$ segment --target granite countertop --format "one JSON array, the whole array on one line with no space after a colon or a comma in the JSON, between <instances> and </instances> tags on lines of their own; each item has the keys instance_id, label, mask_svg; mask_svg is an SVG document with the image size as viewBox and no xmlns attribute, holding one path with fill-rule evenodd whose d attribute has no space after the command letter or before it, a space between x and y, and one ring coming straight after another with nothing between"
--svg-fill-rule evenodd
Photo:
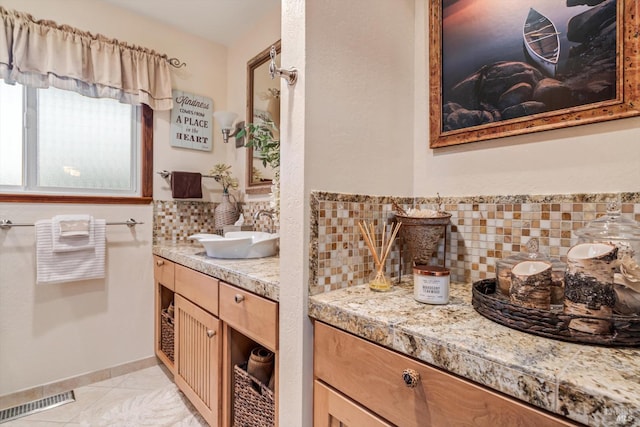
<instances>
[{"instance_id":1,"label":"granite countertop","mask_svg":"<svg viewBox=\"0 0 640 427\"><path fill-rule=\"evenodd\" d=\"M280 271L279 262L279 256L251 259L216 259L207 257L202 245L186 244L176 244L168 243L153 245L153 254L167 259L223 281L277 302L279 298L279 275Z\"/></svg>"},{"instance_id":2,"label":"granite countertop","mask_svg":"<svg viewBox=\"0 0 640 427\"><path fill-rule=\"evenodd\" d=\"M471 284L451 284L450 301L448 305L425 305L414 300L412 278L406 276L402 283L385 293L372 292L365 284L309 297L309 316L396 351L413 357L552 412L587 425L600 426L640 426L640 348L615 348L569 343L516 331L487 319L478 314L471 305Z\"/></svg>"}]
</instances>

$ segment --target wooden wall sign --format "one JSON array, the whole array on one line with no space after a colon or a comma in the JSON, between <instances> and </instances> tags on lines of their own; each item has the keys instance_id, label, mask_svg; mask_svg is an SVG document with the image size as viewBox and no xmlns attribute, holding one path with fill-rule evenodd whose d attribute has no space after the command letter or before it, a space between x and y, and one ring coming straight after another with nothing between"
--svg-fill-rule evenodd
<instances>
[{"instance_id":1,"label":"wooden wall sign","mask_svg":"<svg viewBox=\"0 0 640 427\"><path fill-rule=\"evenodd\" d=\"M173 102L173 108L171 111L171 146L207 151L212 150L212 126L213 102L211 98L188 93L182 91L172 90Z\"/></svg>"}]
</instances>

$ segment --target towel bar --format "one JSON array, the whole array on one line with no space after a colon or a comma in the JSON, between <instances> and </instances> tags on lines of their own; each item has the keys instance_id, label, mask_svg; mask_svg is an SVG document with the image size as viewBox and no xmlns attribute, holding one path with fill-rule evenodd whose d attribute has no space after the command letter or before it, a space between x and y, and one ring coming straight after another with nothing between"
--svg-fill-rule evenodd
<instances>
[{"instance_id":1,"label":"towel bar","mask_svg":"<svg viewBox=\"0 0 640 427\"><path fill-rule=\"evenodd\" d=\"M158 174L163 178L166 179L170 179L171 177L171 172L170 172L166 170L155 172ZM214 176L210 175L202 175L202 178L215 178Z\"/></svg>"},{"instance_id":2,"label":"towel bar","mask_svg":"<svg viewBox=\"0 0 640 427\"><path fill-rule=\"evenodd\" d=\"M17 223L13 223L13 222L7 219L0 219L0 229L10 229L13 227L27 227L34 226L34 224ZM139 222L131 218L123 222L107 222L106 225L126 225L130 228L136 227L134 225L144 224L144 222Z\"/></svg>"}]
</instances>

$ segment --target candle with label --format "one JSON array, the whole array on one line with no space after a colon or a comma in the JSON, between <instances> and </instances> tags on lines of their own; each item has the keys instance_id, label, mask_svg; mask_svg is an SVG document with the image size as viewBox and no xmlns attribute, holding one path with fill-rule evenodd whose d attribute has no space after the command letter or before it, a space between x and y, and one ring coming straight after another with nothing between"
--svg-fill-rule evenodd
<instances>
[{"instance_id":1,"label":"candle with label","mask_svg":"<svg viewBox=\"0 0 640 427\"><path fill-rule=\"evenodd\" d=\"M418 265L413 268L414 284L414 298L419 302L431 304L447 304L449 300L449 284L450 274L449 270L443 267L423 265Z\"/></svg>"}]
</instances>

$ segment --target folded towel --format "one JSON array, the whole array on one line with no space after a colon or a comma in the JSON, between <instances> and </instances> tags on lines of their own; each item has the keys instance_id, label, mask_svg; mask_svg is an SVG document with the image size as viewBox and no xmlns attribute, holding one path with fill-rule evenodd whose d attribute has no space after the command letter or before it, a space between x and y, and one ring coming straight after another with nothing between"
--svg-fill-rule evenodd
<instances>
[{"instance_id":1,"label":"folded towel","mask_svg":"<svg viewBox=\"0 0 640 427\"><path fill-rule=\"evenodd\" d=\"M247 372L265 385L269 383L274 367L274 353L263 347L256 347L251 352L247 365Z\"/></svg>"},{"instance_id":2,"label":"folded towel","mask_svg":"<svg viewBox=\"0 0 640 427\"><path fill-rule=\"evenodd\" d=\"M52 241L52 248L53 252L69 252L81 250L92 249L95 247L94 229L94 221L92 216L88 215L59 215L53 217L51 221ZM80 231L86 227L87 232Z\"/></svg>"},{"instance_id":3,"label":"folded towel","mask_svg":"<svg viewBox=\"0 0 640 427\"><path fill-rule=\"evenodd\" d=\"M95 246L87 249L63 252L53 252L52 220L40 220L35 223L36 239L36 258L37 284L58 283L101 278L105 277L105 249L106 220L93 220Z\"/></svg>"},{"instance_id":4,"label":"folded towel","mask_svg":"<svg viewBox=\"0 0 640 427\"><path fill-rule=\"evenodd\" d=\"M202 198L202 190L201 181L202 175L199 173L174 171L171 174L171 180L172 198Z\"/></svg>"},{"instance_id":5,"label":"folded towel","mask_svg":"<svg viewBox=\"0 0 640 427\"><path fill-rule=\"evenodd\" d=\"M79 236L89 236L89 220L65 220L59 222L60 231L60 235L64 237Z\"/></svg>"}]
</instances>

